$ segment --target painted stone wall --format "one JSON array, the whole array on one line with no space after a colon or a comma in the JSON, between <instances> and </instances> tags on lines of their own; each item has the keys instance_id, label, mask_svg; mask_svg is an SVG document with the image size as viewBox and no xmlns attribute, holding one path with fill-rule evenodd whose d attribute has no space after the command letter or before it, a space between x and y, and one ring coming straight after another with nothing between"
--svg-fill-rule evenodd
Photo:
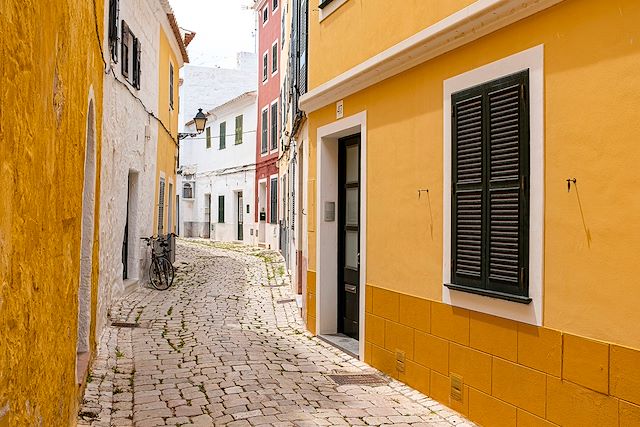
<instances>
[{"instance_id":1,"label":"painted stone wall","mask_svg":"<svg viewBox=\"0 0 640 427\"><path fill-rule=\"evenodd\" d=\"M4 0L0 17L0 34L3 63L0 78L0 172L0 248L0 385L0 425L66 425L74 421L77 405L76 375L75 371L84 169L90 102L94 103L95 121L89 125L95 136L95 158L100 157L103 69L98 34L102 34L102 2L80 2L68 0L52 0L43 8L41 2L30 0ZM89 319L95 319L95 302L98 267L98 215L91 219L95 222L89 272ZM94 348L95 320L90 325L90 348ZM99 195L99 182L91 191ZM99 177L99 162L95 174ZM96 213L100 203L96 199Z\"/></svg>"},{"instance_id":2,"label":"painted stone wall","mask_svg":"<svg viewBox=\"0 0 640 427\"><path fill-rule=\"evenodd\" d=\"M100 329L105 324L110 304L124 294L122 251L125 227L129 213L128 242L128 278L144 281L149 262L145 244L139 239L153 234L153 225L156 154L158 141L158 124L149 114L157 115L158 92L159 36L160 21L167 19L155 0L140 1L135 7L128 7L126 2L120 5L120 19L125 21L132 32L141 41L141 79L140 90L135 89L121 73L121 62L110 62L112 72L105 76L104 135L102 165L101 218L100 289L98 305L98 325ZM133 179L129 188L129 176Z\"/></svg>"}]
</instances>

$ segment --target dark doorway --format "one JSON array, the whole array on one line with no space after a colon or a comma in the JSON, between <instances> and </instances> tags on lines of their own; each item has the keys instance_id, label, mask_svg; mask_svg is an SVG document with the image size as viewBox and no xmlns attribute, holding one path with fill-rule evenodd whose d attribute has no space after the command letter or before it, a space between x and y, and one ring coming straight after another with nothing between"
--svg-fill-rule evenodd
<instances>
[{"instance_id":1,"label":"dark doorway","mask_svg":"<svg viewBox=\"0 0 640 427\"><path fill-rule=\"evenodd\" d=\"M203 238L211 238L211 194L208 193L204 195L204 221Z\"/></svg>"},{"instance_id":2,"label":"dark doorway","mask_svg":"<svg viewBox=\"0 0 640 427\"><path fill-rule=\"evenodd\" d=\"M241 191L237 193L237 208L238 216L237 235L237 239L240 241L244 240L243 239L243 218L244 214L243 209L243 191L242 193Z\"/></svg>"},{"instance_id":3,"label":"dark doorway","mask_svg":"<svg viewBox=\"0 0 640 427\"><path fill-rule=\"evenodd\" d=\"M359 303L360 285L359 280L360 248L360 134L339 139L339 188L338 211L338 332L359 340Z\"/></svg>"},{"instance_id":4,"label":"dark doorway","mask_svg":"<svg viewBox=\"0 0 640 427\"><path fill-rule=\"evenodd\" d=\"M124 234L122 246L122 253L123 275L123 279L128 279L129 276L128 271L129 245L129 221L130 199L131 176L130 173L128 177L127 192L126 215L126 220L124 230Z\"/></svg>"}]
</instances>

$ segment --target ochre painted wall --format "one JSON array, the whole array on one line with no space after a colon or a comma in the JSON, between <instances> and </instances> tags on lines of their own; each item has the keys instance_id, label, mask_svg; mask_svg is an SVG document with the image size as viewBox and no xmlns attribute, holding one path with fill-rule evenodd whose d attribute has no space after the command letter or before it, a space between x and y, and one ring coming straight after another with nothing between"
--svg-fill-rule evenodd
<instances>
[{"instance_id":1,"label":"ochre painted wall","mask_svg":"<svg viewBox=\"0 0 640 427\"><path fill-rule=\"evenodd\" d=\"M547 328L540 328L463 309L377 287L366 286L366 303L365 361L371 365L445 404L482 426L600 426L640 426L640 351L589 339ZM451 399L450 379L453 374L463 378L462 400ZM404 370L398 368L396 357L397 349L405 353Z\"/></svg>"},{"instance_id":2,"label":"ochre painted wall","mask_svg":"<svg viewBox=\"0 0 640 427\"><path fill-rule=\"evenodd\" d=\"M557 330L640 349L640 288L637 284L637 262L640 251L640 177L636 171L640 160L640 145L635 142L640 131L640 25L640 3L633 0L606 2L595 0L566 0L561 4L344 99L345 116L367 110L367 284L439 302L442 294L443 80L540 44L544 44L545 68L545 150L544 325ZM334 104L310 114L310 180L316 175L316 128L336 120ZM315 270L316 236L309 216L309 270ZM341 58L353 49L349 44L336 45L331 58ZM315 212L315 183L309 182L309 212ZM566 178L577 177L577 189L567 193ZM417 199L418 188L430 188L429 198ZM311 32L313 50L317 39L327 36Z\"/></svg>"},{"instance_id":3,"label":"ochre painted wall","mask_svg":"<svg viewBox=\"0 0 640 427\"><path fill-rule=\"evenodd\" d=\"M35 0L4 0L0 15L0 32L2 60L0 79L0 202L2 209L0 217L0 403L0 426L34 425L60 426L75 422L77 403L75 375L80 248L85 149L90 91L94 93L96 158L100 159L103 69L97 33L102 34L103 2L82 2L67 0L51 0L45 5ZM93 254L92 315L94 325L98 264L98 196L96 198ZM95 348L93 325L91 331L91 348ZM101 175L96 161L96 178ZM95 194L99 194L99 183L96 181Z\"/></svg>"},{"instance_id":4,"label":"ochre painted wall","mask_svg":"<svg viewBox=\"0 0 640 427\"><path fill-rule=\"evenodd\" d=\"M640 179L636 171L640 162L640 145L635 142L640 131L640 3L634 1L569 0L344 99L344 117L367 110L367 275L365 334L365 361L454 408L482 425L640 425L640 309L640 287L636 286L640 246ZM545 160L544 169L544 327L540 328L442 304L443 174L443 81L449 78L544 43ZM335 105L330 105L309 115L310 154L309 165L309 261L306 321L311 332L315 330L316 210L316 129L335 120ZM312 24L309 49L316 52L309 69L320 63L318 46L329 46L337 70L353 65L350 60L338 61L357 51L350 43L339 43L349 34L358 34L357 39L370 41L353 30L325 31ZM463 403L449 400L451 373L464 376ZM405 373L396 369L395 350L406 351ZM350 22L356 2L349 8L337 10ZM566 178L577 177L577 186L567 193ZM429 196L417 198L417 189L429 188ZM373 44L369 51L379 51L383 43ZM395 12L380 8L380 15ZM322 83L317 74L313 85Z\"/></svg>"},{"instance_id":5,"label":"ochre painted wall","mask_svg":"<svg viewBox=\"0 0 640 427\"><path fill-rule=\"evenodd\" d=\"M176 205L175 201L176 189L176 169L178 150L176 143L178 134L179 82L179 71L181 66L165 32L160 27L159 89L159 103L158 110L161 123L158 123L158 134L156 180L153 216L154 214L154 224L153 235L158 232L158 217L159 185L161 174L165 177L164 234L175 232L176 214ZM173 77L174 81L173 88L173 108L171 108L169 95L170 68L169 64L173 64ZM172 200L169 204L169 183L172 183ZM173 219L172 224L168 224L169 218ZM171 207L172 212L169 216L169 207Z\"/></svg>"},{"instance_id":6,"label":"ochre painted wall","mask_svg":"<svg viewBox=\"0 0 640 427\"><path fill-rule=\"evenodd\" d=\"M336 11L319 23L319 10L315 5L315 0L311 0L309 10L309 29L313 39L309 53L309 63L314 65L309 67L309 89L313 88L418 32L462 8L472 4L475 0L405 0L393 2L386 0L349 0ZM328 51L330 59L326 57Z\"/></svg>"}]
</instances>

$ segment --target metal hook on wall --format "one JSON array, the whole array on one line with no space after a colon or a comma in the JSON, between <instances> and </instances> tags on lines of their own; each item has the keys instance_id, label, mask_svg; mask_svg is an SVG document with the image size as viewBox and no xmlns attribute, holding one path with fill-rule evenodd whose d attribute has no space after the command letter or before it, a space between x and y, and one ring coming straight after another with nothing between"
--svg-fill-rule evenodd
<instances>
[{"instance_id":1,"label":"metal hook on wall","mask_svg":"<svg viewBox=\"0 0 640 427\"><path fill-rule=\"evenodd\" d=\"M421 198L421 194L424 192L429 193L429 190L427 189L418 189L418 196L419 200Z\"/></svg>"},{"instance_id":2,"label":"metal hook on wall","mask_svg":"<svg viewBox=\"0 0 640 427\"><path fill-rule=\"evenodd\" d=\"M566 180L567 184L568 191L569 193L571 189L571 185L573 182L574 186L577 182L577 179L575 178L570 178Z\"/></svg>"}]
</instances>

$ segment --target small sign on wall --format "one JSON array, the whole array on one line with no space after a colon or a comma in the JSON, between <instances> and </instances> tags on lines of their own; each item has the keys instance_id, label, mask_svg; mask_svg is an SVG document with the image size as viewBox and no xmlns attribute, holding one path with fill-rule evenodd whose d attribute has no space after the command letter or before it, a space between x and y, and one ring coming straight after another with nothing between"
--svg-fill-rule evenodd
<instances>
[{"instance_id":1,"label":"small sign on wall","mask_svg":"<svg viewBox=\"0 0 640 427\"><path fill-rule=\"evenodd\" d=\"M335 220L335 202L325 202L324 205L324 221L327 222L334 222Z\"/></svg>"},{"instance_id":2,"label":"small sign on wall","mask_svg":"<svg viewBox=\"0 0 640 427\"><path fill-rule=\"evenodd\" d=\"M341 100L336 103L336 118L339 119L343 118L344 114L343 100Z\"/></svg>"}]
</instances>

